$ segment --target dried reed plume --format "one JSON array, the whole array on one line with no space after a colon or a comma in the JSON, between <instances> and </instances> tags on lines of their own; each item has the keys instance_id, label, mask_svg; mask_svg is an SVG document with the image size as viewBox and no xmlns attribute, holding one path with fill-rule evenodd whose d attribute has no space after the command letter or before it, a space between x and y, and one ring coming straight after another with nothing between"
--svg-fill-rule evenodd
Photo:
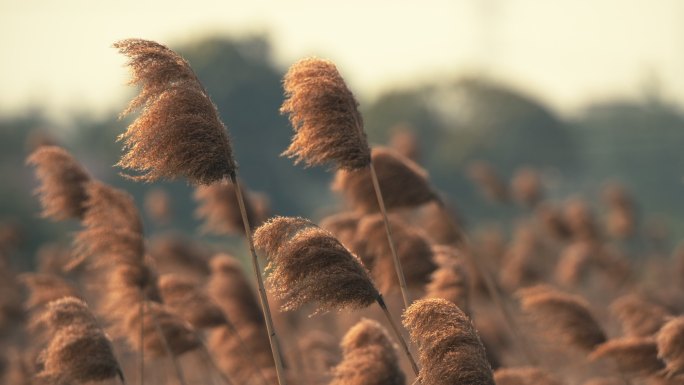
<instances>
[{"instance_id":1,"label":"dried reed plume","mask_svg":"<svg viewBox=\"0 0 684 385\"><path fill-rule=\"evenodd\" d=\"M513 368L503 368L499 369L494 372L494 378L496 385L561 385L562 383L557 380L550 374L544 370L536 367L517 367Z\"/></svg>"},{"instance_id":2,"label":"dried reed plume","mask_svg":"<svg viewBox=\"0 0 684 385\"><path fill-rule=\"evenodd\" d=\"M544 285L540 285L518 291L522 309L529 314L544 332L555 338L559 338L565 343L586 351L591 351L598 345L606 341L605 334L592 315L586 302L580 297L563 293Z\"/></svg>"},{"instance_id":3,"label":"dried reed plume","mask_svg":"<svg viewBox=\"0 0 684 385\"><path fill-rule=\"evenodd\" d=\"M225 314L229 316L232 323L240 330L244 326L263 326L264 318L252 288L247 279L238 260L226 254L220 254L212 258L210 265L211 267L211 275L208 282L207 289L210 296L215 303L222 309Z\"/></svg>"},{"instance_id":4,"label":"dried reed plume","mask_svg":"<svg viewBox=\"0 0 684 385\"><path fill-rule=\"evenodd\" d=\"M349 330L345 335L340 345L343 353L342 361L332 369L333 380L329 384L334 385L405 385L405 376L398 364L397 350L386 331L378 322L364 318Z\"/></svg>"},{"instance_id":5,"label":"dried reed plume","mask_svg":"<svg viewBox=\"0 0 684 385\"><path fill-rule=\"evenodd\" d=\"M535 206L543 197L541 182L540 177L537 171L529 167L524 167L517 170L516 171L511 181L511 194L514 200L520 204L529 207Z\"/></svg>"},{"instance_id":6,"label":"dried reed plume","mask_svg":"<svg viewBox=\"0 0 684 385\"><path fill-rule=\"evenodd\" d=\"M226 128L219 118L217 110L187 61L166 46L150 41L138 39L126 39L113 44L118 51L129 58L128 65L133 75L130 83L140 86L140 93L132 100L122 116L139 109L141 113L137 118L119 138L124 144L125 153L117 165L135 171L141 174L130 178L145 181L153 181L159 179L175 179L183 177L196 184L208 184L233 175L237 167Z\"/></svg>"},{"instance_id":7,"label":"dried reed plume","mask_svg":"<svg viewBox=\"0 0 684 385\"><path fill-rule=\"evenodd\" d=\"M303 361L305 368L306 378L309 383L329 383L330 369L342 359L339 350L337 337L324 331L316 329L308 332L299 338L297 342L300 350L305 356Z\"/></svg>"},{"instance_id":8,"label":"dried reed plume","mask_svg":"<svg viewBox=\"0 0 684 385\"><path fill-rule=\"evenodd\" d=\"M271 272L267 279L271 285L274 295L283 301L282 310L295 310L307 303L315 302L318 311L336 310L347 307L356 308L364 308L376 301L379 295L371 280L367 270L363 266L358 258L352 254L331 234L307 220L302 218L274 217L256 230L254 238L256 247L264 251L269 261L267 268Z\"/></svg>"},{"instance_id":9,"label":"dried reed plume","mask_svg":"<svg viewBox=\"0 0 684 385\"><path fill-rule=\"evenodd\" d=\"M62 278L56 275L41 273L23 273L19 278L22 283L29 289L29 295L24 304L26 308L29 312L40 308L48 303L64 297L72 297L79 298L78 292L77 288Z\"/></svg>"},{"instance_id":10,"label":"dried reed plume","mask_svg":"<svg viewBox=\"0 0 684 385\"><path fill-rule=\"evenodd\" d=\"M87 197L85 189L85 185L90 181L90 177L86 170L65 150L56 146L42 146L35 150L27 159L27 163L36 167L36 176L40 181L40 185L36 190L42 206L42 216L56 220L63 220L72 218L79 219L85 214L85 202Z\"/></svg>"},{"instance_id":11,"label":"dried reed plume","mask_svg":"<svg viewBox=\"0 0 684 385\"><path fill-rule=\"evenodd\" d=\"M195 212L196 217L204 220L205 222L202 228L204 232L221 235L226 234L244 234L245 230L243 225L242 218L237 198L235 185L223 181L205 186L198 186L195 191L194 196L199 205ZM245 207L250 225L254 228L258 227L267 217L268 205L260 195L251 194L243 190L245 197Z\"/></svg>"},{"instance_id":12,"label":"dried reed plume","mask_svg":"<svg viewBox=\"0 0 684 385\"><path fill-rule=\"evenodd\" d=\"M372 161L376 171L379 185L383 192L384 204L388 210L409 207L416 207L431 201L439 201L438 197L429 184L427 172L410 160L387 148L377 147L372 149ZM378 212L379 207L371 177L371 173L368 169L352 170L337 170L332 186L333 190L341 192L351 207L361 212L367 213Z\"/></svg>"},{"instance_id":13,"label":"dried reed plume","mask_svg":"<svg viewBox=\"0 0 684 385\"><path fill-rule=\"evenodd\" d=\"M494 385L491 368L486 356L485 350L478 335L467 316L454 304L446 300L434 298L417 300L404 312L403 323L408 330L412 339L418 346L422 368L419 377L420 382L424 385L479 385L483 384Z\"/></svg>"},{"instance_id":14,"label":"dried reed plume","mask_svg":"<svg viewBox=\"0 0 684 385\"><path fill-rule=\"evenodd\" d=\"M523 223L516 227L513 242L503 256L499 275L502 286L507 289L514 290L518 288L532 285L542 281L546 274L545 267L546 258L541 248L541 243L531 226Z\"/></svg>"},{"instance_id":15,"label":"dried reed plume","mask_svg":"<svg viewBox=\"0 0 684 385\"><path fill-rule=\"evenodd\" d=\"M170 311L188 322L196 329L211 328L227 324L227 320L220 308L197 286L193 280L187 279L179 275L167 274L161 276L159 280L159 289L163 301Z\"/></svg>"},{"instance_id":16,"label":"dried reed plume","mask_svg":"<svg viewBox=\"0 0 684 385\"><path fill-rule=\"evenodd\" d=\"M610 307L611 311L621 322L624 334L628 336L641 337L645 337L653 335L664 325L670 315L667 309L657 304L648 301L642 297L636 294L628 294L619 298L612 303Z\"/></svg>"},{"instance_id":17,"label":"dried reed plume","mask_svg":"<svg viewBox=\"0 0 684 385\"><path fill-rule=\"evenodd\" d=\"M656 337L658 352L658 357L666 362L666 370L669 377L678 376L684 373L684 315L671 319L661 328Z\"/></svg>"},{"instance_id":18,"label":"dried reed plume","mask_svg":"<svg viewBox=\"0 0 684 385\"><path fill-rule=\"evenodd\" d=\"M295 133L291 144L283 154L295 159L295 163L304 162L307 166L327 164L332 164L339 169L353 170L367 167L371 162L368 144L363 128L362 117L358 110L358 103L349 89L333 63L329 61L316 58L306 58L291 66L284 78L283 83L286 99L280 108L281 114L287 114Z\"/></svg>"},{"instance_id":19,"label":"dried reed plume","mask_svg":"<svg viewBox=\"0 0 684 385\"><path fill-rule=\"evenodd\" d=\"M144 199L144 207L146 212L157 224L164 225L168 224L172 220L173 214L170 196L166 190L159 188L154 188L147 192Z\"/></svg>"},{"instance_id":20,"label":"dried reed plume","mask_svg":"<svg viewBox=\"0 0 684 385\"><path fill-rule=\"evenodd\" d=\"M359 221L356 232L356 237L353 249L359 255L365 266L370 269L374 280L377 284L381 292L385 293L399 289L399 283L395 272L392 251L387 241L383 218L380 214L366 215ZM421 288L429 282L430 275L437 267L432 260L433 254L431 246L425 234L410 225L398 216L393 215L388 218L395 236L395 250L403 268L407 285Z\"/></svg>"},{"instance_id":21,"label":"dried reed plume","mask_svg":"<svg viewBox=\"0 0 684 385\"><path fill-rule=\"evenodd\" d=\"M430 282L426 287L426 293L425 298L441 298L450 301L459 307L466 315L470 314L470 296L469 298L471 284L466 265L462 259L458 256L458 252L453 248L445 246L436 246L434 249L435 258L438 268L432 273Z\"/></svg>"},{"instance_id":22,"label":"dried reed plume","mask_svg":"<svg viewBox=\"0 0 684 385\"><path fill-rule=\"evenodd\" d=\"M619 371L625 374L644 377L656 375L666 366L663 363L658 357L658 352L655 339L651 337L628 337L624 338L610 340L597 346L595 350L589 355L590 360L594 361L600 359L611 359L617 366Z\"/></svg>"},{"instance_id":23,"label":"dried reed plume","mask_svg":"<svg viewBox=\"0 0 684 385\"><path fill-rule=\"evenodd\" d=\"M59 382L77 382L102 381L119 376L123 382L122 372L114 355L111 343L100 328L84 302L75 298L67 297L48 304L45 313L41 315L41 319L52 332L51 339L47 347L39 356L39 360L42 365L42 370L37 376L40 380Z\"/></svg>"},{"instance_id":24,"label":"dried reed plume","mask_svg":"<svg viewBox=\"0 0 684 385\"><path fill-rule=\"evenodd\" d=\"M478 161L468 165L468 176L476 185L480 190L484 197L493 202L506 202L509 198L509 193L505 184L495 170L489 163L482 161Z\"/></svg>"}]
</instances>

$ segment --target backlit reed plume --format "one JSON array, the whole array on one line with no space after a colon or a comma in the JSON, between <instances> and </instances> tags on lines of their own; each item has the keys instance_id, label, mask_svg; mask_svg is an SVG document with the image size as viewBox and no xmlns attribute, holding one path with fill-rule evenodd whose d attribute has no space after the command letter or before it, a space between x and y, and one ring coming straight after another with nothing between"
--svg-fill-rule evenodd
<instances>
[{"instance_id":1,"label":"backlit reed plume","mask_svg":"<svg viewBox=\"0 0 684 385\"><path fill-rule=\"evenodd\" d=\"M496 385L561 385L562 383L555 379L551 374L540 368L534 367L516 367L512 368L503 368L499 369L494 372L494 378Z\"/></svg>"},{"instance_id":2,"label":"backlit reed plume","mask_svg":"<svg viewBox=\"0 0 684 385\"><path fill-rule=\"evenodd\" d=\"M194 183L207 184L224 179L235 173L236 166L226 128L219 118L217 110L187 61L166 46L150 41L135 39L129 39L116 42L113 46L130 59L128 64L133 76L129 83L140 86L140 93L132 100L122 116L140 109L140 115L119 138L124 144L125 153L119 162L118 166L141 173L131 177L137 180L150 181L183 177Z\"/></svg>"},{"instance_id":3,"label":"backlit reed plume","mask_svg":"<svg viewBox=\"0 0 684 385\"><path fill-rule=\"evenodd\" d=\"M399 283L393 267L393 260L392 251L387 242L383 217L379 214L366 215L359 221L356 233L356 237L353 248L370 271L381 292L385 293L399 289ZM410 225L398 216L390 215L389 219L395 239L395 250L403 268L406 282L408 287L416 287L421 288L428 283L430 274L435 270L436 266L432 260L433 254L431 246L425 234Z\"/></svg>"},{"instance_id":4,"label":"backlit reed plume","mask_svg":"<svg viewBox=\"0 0 684 385\"><path fill-rule=\"evenodd\" d=\"M343 353L342 361L332 369L332 378L331 385L405 385L405 377L399 366L396 348L389 338L385 329L376 321L364 318L349 330L345 335L340 345Z\"/></svg>"},{"instance_id":5,"label":"backlit reed plume","mask_svg":"<svg viewBox=\"0 0 684 385\"><path fill-rule=\"evenodd\" d=\"M517 170L513 176L511 182L511 194L514 200L520 204L525 206L532 207L536 205L543 197L541 182L540 176L537 171L529 167L524 167Z\"/></svg>"},{"instance_id":6,"label":"backlit reed plume","mask_svg":"<svg viewBox=\"0 0 684 385\"><path fill-rule=\"evenodd\" d=\"M295 159L295 163L304 162L307 166L327 164L331 164L340 169L353 170L367 167L371 161L369 148L363 128L362 117L358 110L358 103L332 62L316 58L308 58L299 61L290 67L283 80L286 99L280 109L281 113L287 114L295 133L289 148L282 154Z\"/></svg>"},{"instance_id":7,"label":"backlit reed plume","mask_svg":"<svg viewBox=\"0 0 684 385\"><path fill-rule=\"evenodd\" d=\"M166 225L172 220L173 214L171 200L169 193L165 190L160 188L154 188L147 192L144 199L144 205L145 211L158 225Z\"/></svg>"},{"instance_id":8,"label":"backlit reed plume","mask_svg":"<svg viewBox=\"0 0 684 385\"><path fill-rule=\"evenodd\" d=\"M420 382L425 385L494 385L491 368L486 356L485 350L476 331L467 316L454 304L444 299L433 298L415 301L405 312L403 316L403 323L409 332L412 340L418 345L421 368L419 376Z\"/></svg>"},{"instance_id":9,"label":"backlit reed plume","mask_svg":"<svg viewBox=\"0 0 684 385\"><path fill-rule=\"evenodd\" d=\"M484 197L489 200L495 202L506 202L509 198L509 193L505 184L492 165L484 161L478 161L469 165L467 172L468 176L477 186Z\"/></svg>"},{"instance_id":10,"label":"backlit reed plume","mask_svg":"<svg viewBox=\"0 0 684 385\"><path fill-rule=\"evenodd\" d=\"M282 310L295 310L307 303L315 303L318 311L336 310L347 307L354 308L364 308L376 301L379 294L372 282L368 273L356 256L352 255L343 245L328 232L304 218L274 217L256 230L254 238L256 247L264 251L269 261L267 268L270 272L267 281L273 289L274 295L283 301Z\"/></svg>"},{"instance_id":11,"label":"backlit reed plume","mask_svg":"<svg viewBox=\"0 0 684 385\"><path fill-rule=\"evenodd\" d=\"M29 294L25 302L25 308L29 311L35 310L51 302L64 297L70 297L79 298L78 292L77 288L62 278L56 275L41 273L25 273L20 276L20 281L28 288Z\"/></svg>"},{"instance_id":12,"label":"backlit reed plume","mask_svg":"<svg viewBox=\"0 0 684 385\"><path fill-rule=\"evenodd\" d=\"M221 235L224 234L244 234L245 230L243 225L241 213L236 196L236 190L235 185L225 182L218 182L213 184L205 186L198 186L195 191L194 196L199 205L195 212L197 218L204 220L202 228L205 232ZM245 194L245 207L248 217L250 225L254 228L258 227L267 217L268 205L263 196L253 194L243 190L243 194Z\"/></svg>"},{"instance_id":13,"label":"backlit reed plume","mask_svg":"<svg viewBox=\"0 0 684 385\"><path fill-rule=\"evenodd\" d=\"M359 220L361 219L361 216L354 212L348 211L334 214L324 218L320 221L320 227L330 232L343 244L348 248L352 248L353 247Z\"/></svg>"},{"instance_id":14,"label":"backlit reed plume","mask_svg":"<svg viewBox=\"0 0 684 385\"><path fill-rule=\"evenodd\" d=\"M628 294L619 298L612 303L610 307L611 312L619 319L622 325L623 333L628 336L641 337L651 336L657 332L665 323L670 315L667 309L657 304L651 302L636 294Z\"/></svg>"},{"instance_id":15,"label":"backlit reed plume","mask_svg":"<svg viewBox=\"0 0 684 385\"><path fill-rule=\"evenodd\" d=\"M58 382L75 382L104 381L118 376L124 382L120 367L114 355L111 343L99 326L84 302L72 297L67 297L48 304L45 313L41 315L41 319L51 331L51 339L47 347L39 356L39 360L42 365L42 371L36 376L42 380Z\"/></svg>"},{"instance_id":16,"label":"backlit reed plume","mask_svg":"<svg viewBox=\"0 0 684 385\"><path fill-rule=\"evenodd\" d=\"M377 147L372 149L372 161L375 168L379 185L383 192L384 204L387 210L409 207L416 207L431 201L439 201L438 197L429 184L427 172L415 163L390 149L381 147ZM365 213L371 213L380 211L375 194L371 173L368 169L352 170L346 170L342 169L337 171L332 186L333 190L341 193L352 208Z\"/></svg>"},{"instance_id":17,"label":"backlit reed plume","mask_svg":"<svg viewBox=\"0 0 684 385\"><path fill-rule=\"evenodd\" d=\"M415 162L420 161L421 154L420 141L413 128L406 124L399 124L391 129L391 134L389 146L403 156Z\"/></svg>"},{"instance_id":18,"label":"backlit reed plume","mask_svg":"<svg viewBox=\"0 0 684 385\"><path fill-rule=\"evenodd\" d=\"M661 328L656 337L658 352L658 357L666 363L666 370L669 377L684 375L684 315L671 319Z\"/></svg>"},{"instance_id":19,"label":"backlit reed plume","mask_svg":"<svg viewBox=\"0 0 684 385\"><path fill-rule=\"evenodd\" d=\"M456 250L447 246L436 246L434 249L434 259L438 267L431 275L431 280L426 287L426 291L425 298L441 298L456 304L467 316L470 312L470 290L471 284L465 263L458 255Z\"/></svg>"},{"instance_id":20,"label":"backlit reed plume","mask_svg":"<svg viewBox=\"0 0 684 385\"><path fill-rule=\"evenodd\" d=\"M189 322L195 329L202 329L215 327L227 324L227 319L221 310L196 284L193 280L187 279L179 275L169 274L161 276L159 280L159 290L163 301L170 311Z\"/></svg>"},{"instance_id":21,"label":"backlit reed plume","mask_svg":"<svg viewBox=\"0 0 684 385\"><path fill-rule=\"evenodd\" d=\"M622 373L637 376L652 376L657 374L666 367L658 357L658 352L655 338L651 337L626 337L624 338L610 340L597 346L595 350L589 355L590 360L608 359L613 361L617 366L618 370Z\"/></svg>"},{"instance_id":22,"label":"backlit reed plume","mask_svg":"<svg viewBox=\"0 0 684 385\"><path fill-rule=\"evenodd\" d=\"M179 233L170 233L152 239L149 243L148 251L156 269L160 274L173 273L183 274L186 277L190 277L195 278L198 282L204 280L209 274L209 260L211 256L211 252L201 244Z\"/></svg>"},{"instance_id":23,"label":"backlit reed plume","mask_svg":"<svg viewBox=\"0 0 684 385\"><path fill-rule=\"evenodd\" d=\"M591 313L587 303L580 297L560 292L548 286L540 285L518 291L517 295L520 299L522 309L531 316L541 331L565 343L586 351L592 351L594 347L606 341L605 334Z\"/></svg>"},{"instance_id":24,"label":"backlit reed plume","mask_svg":"<svg viewBox=\"0 0 684 385\"><path fill-rule=\"evenodd\" d=\"M72 218L79 219L85 214L85 204L86 196L85 186L91 178L86 170L75 160L71 154L62 148L55 146L42 146L33 152L27 159L27 163L34 166L36 175L40 181L40 185L36 190L42 206L42 216L57 220L63 220Z\"/></svg>"}]
</instances>

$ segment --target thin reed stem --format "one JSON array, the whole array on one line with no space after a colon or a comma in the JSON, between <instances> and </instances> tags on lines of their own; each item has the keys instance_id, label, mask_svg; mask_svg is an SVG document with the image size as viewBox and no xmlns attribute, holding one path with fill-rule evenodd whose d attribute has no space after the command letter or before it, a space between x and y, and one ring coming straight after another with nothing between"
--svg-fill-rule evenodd
<instances>
[{"instance_id":1,"label":"thin reed stem","mask_svg":"<svg viewBox=\"0 0 684 385\"><path fill-rule=\"evenodd\" d=\"M151 314L153 323L157 333L158 334L166 352L171 359L173 367L175 371L180 384L183 385L187 385L183 371L181 366L177 359L176 355L173 353L163 332L157 321L156 315L152 312ZM145 322L141 318L141 323ZM143 302L145 305L146 299ZM145 296L143 293L143 299Z\"/></svg>"},{"instance_id":2,"label":"thin reed stem","mask_svg":"<svg viewBox=\"0 0 684 385\"><path fill-rule=\"evenodd\" d=\"M405 278L401 264L396 251L394 241L392 236L391 227L388 218L381 190L373 162L371 161L369 166L370 168L371 178L382 216L394 264L396 273L398 278L401 292L405 308L409 307L411 302Z\"/></svg>"},{"instance_id":3,"label":"thin reed stem","mask_svg":"<svg viewBox=\"0 0 684 385\"><path fill-rule=\"evenodd\" d=\"M378 294L376 301L383 311L395 335L399 341L402 348L412 367L414 373L417 377L419 374L419 369L409 349L408 345L402 335L399 329L393 319L387 307L381 294Z\"/></svg>"},{"instance_id":4,"label":"thin reed stem","mask_svg":"<svg viewBox=\"0 0 684 385\"><path fill-rule=\"evenodd\" d=\"M245 230L245 235L248 241L254 273L257 279L259 296L260 301L265 320L269 341L270 343L279 385L286 385L282 360L281 351L274 327L269 305L257 256L255 249L250 226L240 185L234 172L230 176L231 181L235 186L236 193L241 214Z\"/></svg>"}]
</instances>

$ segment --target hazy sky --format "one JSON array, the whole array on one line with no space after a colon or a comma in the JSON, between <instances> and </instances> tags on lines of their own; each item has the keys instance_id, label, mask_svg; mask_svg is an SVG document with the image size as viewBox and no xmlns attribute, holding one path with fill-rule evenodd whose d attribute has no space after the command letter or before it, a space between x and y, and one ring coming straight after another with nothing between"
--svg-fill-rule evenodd
<instances>
[{"instance_id":1,"label":"hazy sky","mask_svg":"<svg viewBox=\"0 0 684 385\"><path fill-rule=\"evenodd\" d=\"M171 45L188 41L213 33L247 34L262 31L272 37L277 63L284 68L300 57L313 54L333 59L354 90L363 98L371 98L383 90L435 78L483 72L541 98L559 111L570 112L591 100L601 100L616 96L639 97L647 85L657 84L664 95L684 106L684 0L448 0L443 1L367 0L347 0L338 2L318 0L183 1L151 0L0 0L0 112L15 111L30 105L47 107L52 114L75 112L120 110L130 89L124 86L128 75L122 58L110 47L115 40L131 37L151 39Z\"/></svg>"}]
</instances>

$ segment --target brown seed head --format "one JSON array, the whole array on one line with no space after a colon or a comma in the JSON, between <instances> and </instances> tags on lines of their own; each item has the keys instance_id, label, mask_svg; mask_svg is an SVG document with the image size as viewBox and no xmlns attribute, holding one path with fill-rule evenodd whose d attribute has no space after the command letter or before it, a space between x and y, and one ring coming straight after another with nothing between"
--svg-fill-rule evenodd
<instances>
[{"instance_id":1,"label":"brown seed head","mask_svg":"<svg viewBox=\"0 0 684 385\"><path fill-rule=\"evenodd\" d=\"M544 370L536 367L517 367L515 368L503 368L499 369L494 372L494 378L496 385L561 385L562 383L557 380Z\"/></svg>"},{"instance_id":2,"label":"brown seed head","mask_svg":"<svg viewBox=\"0 0 684 385\"><path fill-rule=\"evenodd\" d=\"M664 361L667 365L666 370L670 376L678 376L684 373L684 315L671 319L661 328L657 335L656 339L658 351L658 357Z\"/></svg>"},{"instance_id":3,"label":"brown seed head","mask_svg":"<svg viewBox=\"0 0 684 385\"><path fill-rule=\"evenodd\" d=\"M403 323L409 332L412 340L418 345L421 368L419 378L423 385L494 385L491 368L486 356L485 350L476 331L467 317L456 305L446 300L434 298L415 301L405 312L403 316Z\"/></svg>"},{"instance_id":4,"label":"brown seed head","mask_svg":"<svg viewBox=\"0 0 684 385\"><path fill-rule=\"evenodd\" d=\"M333 63L329 61L316 58L306 58L291 66L284 78L283 83L286 99L280 109L282 114L287 114L295 133L290 145L283 155L294 158L296 163L304 162L307 166L327 164L332 164L339 169L350 170L365 168L370 164L370 152L363 126L362 117L358 110L358 103L349 89Z\"/></svg>"},{"instance_id":5,"label":"brown seed head","mask_svg":"<svg viewBox=\"0 0 684 385\"><path fill-rule=\"evenodd\" d=\"M175 179L183 177L195 184L209 184L235 174L236 166L226 128L221 121L216 108L188 63L179 55L165 46L155 42L138 39L129 39L116 42L113 46L130 59L128 63L133 75L131 83L140 86L140 94L132 100L122 116L141 108L141 113L119 138L124 144L125 153L117 165L126 169L138 171L140 175L130 177L137 180L150 181L161 179Z\"/></svg>"},{"instance_id":6,"label":"brown seed head","mask_svg":"<svg viewBox=\"0 0 684 385\"><path fill-rule=\"evenodd\" d=\"M72 218L79 219L86 213L84 204L87 198L85 186L90 180L89 173L65 150L56 146L42 146L34 151L27 159L27 163L36 167L36 176L40 181L40 185L36 190L43 208L42 216L56 220L62 220Z\"/></svg>"},{"instance_id":7,"label":"brown seed head","mask_svg":"<svg viewBox=\"0 0 684 385\"><path fill-rule=\"evenodd\" d=\"M176 315L190 323L196 329L210 328L225 325L227 320L220 308L195 284L193 280L186 279L179 275L167 274L161 276L159 282L159 288L162 299L167 308Z\"/></svg>"},{"instance_id":8,"label":"brown seed head","mask_svg":"<svg viewBox=\"0 0 684 385\"><path fill-rule=\"evenodd\" d=\"M654 338L650 337L627 337L625 338L610 340L597 346L595 350L589 355L589 359L593 361L604 358L613 360L617 365L619 370L626 374L638 376L648 376L655 375L666 366L658 358L658 352L656 343Z\"/></svg>"},{"instance_id":9,"label":"brown seed head","mask_svg":"<svg viewBox=\"0 0 684 385\"><path fill-rule=\"evenodd\" d=\"M287 310L295 310L305 304L315 302L318 312L348 307L355 308L363 308L377 300L379 294L366 270L359 259L350 252L328 232L304 218L274 217L255 231L254 240L256 247L264 250L269 261L267 268L270 272L267 280L272 286L274 295L283 301L282 309Z\"/></svg>"},{"instance_id":10,"label":"brown seed head","mask_svg":"<svg viewBox=\"0 0 684 385\"><path fill-rule=\"evenodd\" d=\"M540 285L520 290L517 295L520 299L522 309L530 315L537 325L546 333L582 350L589 351L593 350L595 346L604 342L606 337L603 331L592 315L586 302L580 297L563 293L545 285Z\"/></svg>"},{"instance_id":11,"label":"brown seed head","mask_svg":"<svg viewBox=\"0 0 684 385\"><path fill-rule=\"evenodd\" d=\"M410 160L387 148L377 147L372 149L372 159L387 210L409 207L416 207L431 201L439 201L438 197L429 184L427 172ZM365 168L357 170L338 170L332 185L332 190L341 192L352 208L364 213L378 212L379 208L369 169Z\"/></svg>"},{"instance_id":12,"label":"brown seed head","mask_svg":"<svg viewBox=\"0 0 684 385\"><path fill-rule=\"evenodd\" d=\"M399 366L396 348L388 336L386 331L378 322L364 318L347 332L341 343L343 354L342 360L332 371L333 378L330 385L405 385L405 377Z\"/></svg>"},{"instance_id":13,"label":"brown seed head","mask_svg":"<svg viewBox=\"0 0 684 385\"><path fill-rule=\"evenodd\" d=\"M213 301L222 309L224 313L236 327L239 331L244 327L263 327L264 323L263 314L250 284L242 269L239 261L232 257L226 254L220 254L211 259L211 274L207 286L208 292Z\"/></svg>"},{"instance_id":14,"label":"brown seed head","mask_svg":"<svg viewBox=\"0 0 684 385\"><path fill-rule=\"evenodd\" d=\"M664 325L670 315L669 311L662 306L648 301L644 298L636 294L628 294L619 298L612 303L610 307L611 311L621 322L624 334L628 336L639 337L645 337L653 335Z\"/></svg>"},{"instance_id":15,"label":"brown seed head","mask_svg":"<svg viewBox=\"0 0 684 385\"><path fill-rule=\"evenodd\" d=\"M255 367L269 379L269 371L275 367L268 337L262 324L244 324L237 329L237 334L228 327L213 328L209 335L208 347L220 368L239 384L264 384L258 380L262 377L255 371ZM276 380L267 382L275 385Z\"/></svg>"},{"instance_id":16,"label":"brown seed head","mask_svg":"<svg viewBox=\"0 0 684 385\"><path fill-rule=\"evenodd\" d=\"M425 298L441 298L450 301L456 305L466 313L466 315L470 313L470 297L469 299L471 281L468 274L467 267L462 259L458 257L458 252L454 248L443 246L434 247L435 260L438 267L432 274L430 283L426 287L426 293Z\"/></svg>"}]
</instances>

